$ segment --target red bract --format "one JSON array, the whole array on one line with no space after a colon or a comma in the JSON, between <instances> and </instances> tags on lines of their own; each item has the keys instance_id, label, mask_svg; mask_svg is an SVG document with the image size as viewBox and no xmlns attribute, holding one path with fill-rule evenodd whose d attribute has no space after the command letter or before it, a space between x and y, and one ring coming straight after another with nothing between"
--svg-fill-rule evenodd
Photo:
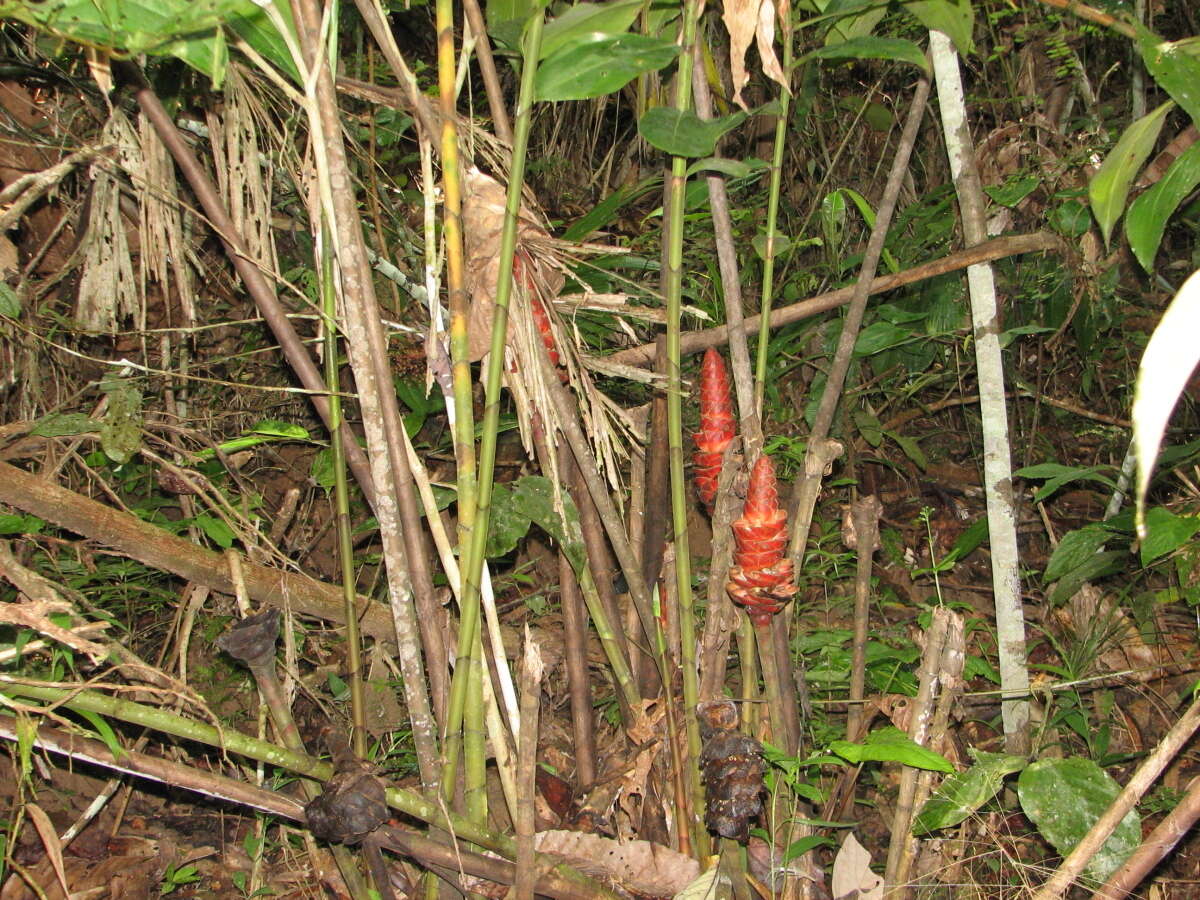
<instances>
[{"instance_id":1,"label":"red bract","mask_svg":"<svg viewBox=\"0 0 1200 900\"><path fill-rule=\"evenodd\" d=\"M783 557L787 542L786 512L779 506L777 486L772 464L768 456L759 456L751 473L747 497L741 517L732 524L735 540L734 566L730 571L727 589L732 599L744 607L755 624L764 624L779 611L795 591L792 561Z\"/></svg>"},{"instance_id":2,"label":"red bract","mask_svg":"<svg viewBox=\"0 0 1200 900\"><path fill-rule=\"evenodd\" d=\"M693 437L697 450L693 456L694 474L698 495L710 512L715 499L724 453L735 436L735 423L730 395L729 379L723 359L715 349L709 347L703 359L700 375L700 429Z\"/></svg>"},{"instance_id":3,"label":"red bract","mask_svg":"<svg viewBox=\"0 0 1200 900\"><path fill-rule=\"evenodd\" d=\"M560 379L565 383L568 377L567 372L560 366L561 358L557 348L548 312L536 292L536 284L532 275L531 260L527 259L519 250L513 257L513 279L528 292L532 318L544 345L551 363L558 370Z\"/></svg>"}]
</instances>

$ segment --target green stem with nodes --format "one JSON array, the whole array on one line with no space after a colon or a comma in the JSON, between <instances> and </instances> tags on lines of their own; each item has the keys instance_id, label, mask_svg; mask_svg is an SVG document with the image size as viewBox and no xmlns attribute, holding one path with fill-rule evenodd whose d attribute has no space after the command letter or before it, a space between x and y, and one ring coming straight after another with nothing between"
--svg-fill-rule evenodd
<instances>
[{"instance_id":1,"label":"green stem with nodes","mask_svg":"<svg viewBox=\"0 0 1200 900\"><path fill-rule=\"evenodd\" d=\"M682 425L682 382L680 368L680 327L681 323L684 205L687 159L674 156L669 179L669 222L666 288L667 417L673 528L676 557L675 566L681 635L684 714L689 749L687 771L692 807L688 823L692 836L692 849L699 859L708 856L710 841L703 823L704 793L698 766L701 744L695 709L699 695L695 652L697 644L687 529L687 514ZM701 4L695 0L687 0L684 9L682 50L678 58L674 100L676 110L687 111L691 107L693 50ZM670 686L666 681L664 686L669 698Z\"/></svg>"}]
</instances>

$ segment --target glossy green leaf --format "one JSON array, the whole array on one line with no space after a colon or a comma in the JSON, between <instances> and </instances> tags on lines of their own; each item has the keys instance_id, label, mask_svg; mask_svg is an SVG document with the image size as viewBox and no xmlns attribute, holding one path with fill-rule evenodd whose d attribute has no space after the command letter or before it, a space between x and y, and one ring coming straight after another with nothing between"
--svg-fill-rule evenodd
<instances>
[{"instance_id":1,"label":"glossy green leaf","mask_svg":"<svg viewBox=\"0 0 1200 900\"><path fill-rule=\"evenodd\" d=\"M93 712L85 710L74 711L89 722L99 738L105 745L115 760L121 760L125 755L125 751L113 729L104 718Z\"/></svg>"},{"instance_id":2,"label":"glossy green leaf","mask_svg":"<svg viewBox=\"0 0 1200 900\"><path fill-rule=\"evenodd\" d=\"M855 343L854 352L855 356L869 356L889 348L898 346L911 341L916 337L912 330L884 321L878 321L861 330Z\"/></svg>"},{"instance_id":3,"label":"glossy green leaf","mask_svg":"<svg viewBox=\"0 0 1200 900\"><path fill-rule=\"evenodd\" d=\"M233 545L236 535L224 520L207 514L200 514L194 517L194 522L205 534L210 540L223 549L229 549Z\"/></svg>"},{"instance_id":4,"label":"glossy green leaf","mask_svg":"<svg viewBox=\"0 0 1200 900\"><path fill-rule=\"evenodd\" d=\"M489 560L510 554L527 533L531 523L531 519L514 499L509 484L496 484L493 489L489 518L489 530L484 554Z\"/></svg>"},{"instance_id":5,"label":"glossy green leaf","mask_svg":"<svg viewBox=\"0 0 1200 900\"><path fill-rule=\"evenodd\" d=\"M926 29L942 31L951 39L960 55L967 56L974 52L973 36L974 10L971 0L960 0L953 2L946 0L911 0L903 4L904 8L913 14Z\"/></svg>"},{"instance_id":6,"label":"glossy green leaf","mask_svg":"<svg viewBox=\"0 0 1200 900\"><path fill-rule=\"evenodd\" d=\"M1138 34L1138 42L1144 64L1159 86L1186 111L1196 125L1200 128L1200 38L1192 37L1177 41L1165 41L1140 25L1134 24Z\"/></svg>"},{"instance_id":7,"label":"glossy green leaf","mask_svg":"<svg viewBox=\"0 0 1200 900\"><path fill-rule=\"evenodd\" d=\"M526 516L555 539L575 570L579 572L587 563L585 549L582 542L577 509L566 492L556 492L553 484L546 476L524 476L517 481L513 490L514 501ZM561 502L561 509L555 505Z\"/></svg>"},{"instance_id":8,"label":"glossy green leaf","mask_svg":"<svg viewBox=\"0 0 1200 900\"><path fill-rule=\"evenodd\" d=\"M576 100L602 96L618 90L642 73L658 70L671 63L678 54L678 47L673 43L641 34L592 34L588 39L566 45L540 63L535 78L535 98L544 101Z\"/></svg>"},{"instance_id":9,"label":"glossy green leaf","mask_svg":"<svg viewBox=\"0 0 1200 900\"><path fill-rule=\"evenodd\" d=\"M0 514L0 536L7 535L35 534L41 532L45 527L45 521L36 516L16 514Z\"/></svg>"},{"instance_id":10,"label":"glossy green leaf","mask_svg":"<svg viewBox=\"0 0 1200 900\"><path fill-rule=\"evenodd\" d=\"M710 157L715 151L717 142L721 136L741 124L747 117L745 111L710 120L704 120L690 110L682 111L669 107L656 107L647 111L638 122L638 134L653 146L669 155L685 157Z\"/></svg>"},{"instance_id":11,"label":"glossy green leaf","mask_svg":"<svg viewBox=\"0 0 1200 900\"><path fill-rule=\"evenodd\" d=\"M768 169L770 164L758 159L736 160L719 157L709 157L692 162L685 174L686 178L703 171L719 173L733 179L739 179L746 178Z\"/></svg>"},{"instance_id":12,"label":"glossy green leaf","mask_svg":"<svg viewBox=\"0 0 1200 900\"><path fill-rule=\"evenodd\" d=\"M1031 763L1018 778L1018 795L1023 811L1062 856L1068 856L1120 792L1120 786L1092 760L1079 758L1058 759L1048 758ZM1141 823L1137 812L1131 809L1085 869L1090 876L1102 882L1117 869L1141 842Z\"/></svg>"},{"instance_id":13,"label":"glossy green leaf","mask_svg":"<svg viewBox=\"0 0 1200 900\"><path fill-rule=\"evenodd\" d=\"M976 761L967 771L950 775L927 800L913 820L912 833L916 836L922 836L960 823L994 797L1002 787L1005 776L1024 769L1027 761L1024 757L970 749Z\"/></svg>"},{"instance_id":14,"label":"glossy green leaf","mask_svg":"<svg viewBox=\"0 0 1200 900\"><path fill-rule=\"evenodd\" d=\"M1166 115L1175 104L1169 101L1133 123L1127 128L1091 180L1089 186L1089 197L1094 216L1107 244L1115 225L1124 210L1131 184L1154 147Z\"/></svg>"},{"instance_id":15,"label":"glossy green leaf","mask_svg":"<svg viewBox=\"0 0 1200 900\"><path fill-rule=\"evenodd\" d=\"M1132 414L1137 465L1136 494L1137 523L1139 536L1144 536L1144 501L1163 434L1173 409L1200 357L1200 270L1188 278L1168 307L1145 349L1137 377Z\"/></svg>"},{"instance_id":16,"label":"glossy green leaf","mask_svg":"<svg viewBox=\"0 0 1200 900\"><path fill-rule=\"evenodd\" d=\"M609 3L577 3L544 25L539 59L545 59L564 47L581 42L596 33L617 35L627 32L637 17L643 6L642 0L617 0Z\"/></svg>"},{"instance_id":17,"label":"glossy green leaf","mask_svg":"<svg viewBox=\"0 0 1200 900\"><path fill-rule=\"evenodd\" d=\"M102 449L108 458L119 464L129 462L141 446L143 414L143 399L141 391L129 379L117 378L103 383L100 388L107 395L108 406L100 425L100 440Z\"/></svg>"},{"instance_id":18,"label":"glossy green leaf","mask_svg":"<svg viewBox=\"0 0 1200 900\"><path fill-rule=\"evenodd\" d=\"M1048 462L1024 467L1013 473L1015 477L1034 479L1044 479L1045 483L1034 495L1035 502L1042 502L1064 485L1077 481L1095 481L1109 488L1116 488L1111 478L1101 473L1113 470L1111 466L1094 466L1086 467L1068 466L1057 463Z\"/></svg>"},{"instance_id":19,"label":"glossy green leaf","mask_svg":"<svg viewBox=\"0 0 1200 900\"><path fill-rule=\"evenodd\" d=\"M100 422L91 418L86 413L52 413L39 420L30 432L33 436L50 437L58 437L99 432Z\"/></svg>"},{"instance_id":20,"label":"glossy green leaf","mask_svg":"<svg viewBox=\"0 0 1200 900\"><path fill-rule=\"evenodd\" d=\"M1145 518L1146 530L1145 537L1141 540L1140 554L1142 565L1147 566L1156 560L1176 550L1191 540L1196 533L1200 531L1200 516L1178 516L1164 507L1155 507L1148 511Z\"/></svg>"},{"instance_id":21,"label":"glossy green leaf","mask_svg":"<svg viewBox=\"0 0 1200 900\"><path fill-rule=\"evenodd\" d=\"M1185 198L1191 194L1200 183L1200 143L1196 143L1183 152L1171 165L1161 180L1139 196L1131 203L1126 217L1125 232L1135 256L1146 271L1150 272L1168 220Z\"/></svg>"},{"instance_id":22,"label":"glossy green leaf","mask_svg":"<svg viewBox=\"0 0 1200 900\"><path fill-rule=\"evenodd\" d=\"M240 37L257 53L298 84L300 76L286 42L266 12L254 2L238 3L239 8L231 11L226 20L226 26ZM284 0L275 0L274 6L290 33L296 34L290 4Z\"/></svg>"},{"instance_id":23,"label":"glossy green leaf","mask_svg":"<svg viewBox=\"0 0 1200 900\"><path fill-rule=\"evenodd\" d=\"M893 727L886 727L871 733L863 743L856 743L840 740L832 741L829 747L830 751L854 764L868 761L895 762L921 769L950 773L954 771L953 767L943 756L916 743L900 729Z\"/></svg>"},{"instance_id":24,"label":"glossy green leaf","mask_svg":"<svg viewBox=\"0 0 1200 900\"><path fill-rule=\"evenodd\" d=\"M251 14L254 8L250 0L125 0L101 3L94 0L45 0L41 3L15 2L0 2L0 16L10 17L42 29L60 38L126 55L146 54L175 56L209 77L218 88L223 80L227 62L227 49L220 27L233 14Z\"/></svg>"},{"instance_id":25,"label":"glossy green leaf","mask_svg":"<svg viewBox=\"0 0 1200 900\"><path fill-rule=\"evenodd\" d=\"M524 27L535 10L541 8L535 0L490 0L485 5L487 30L500 48L516 51L520 51L520 42Z\"/></svg>"},{"instance_id":26,"label":"glossy green leaf","mask_svg":"<svg viewBox=\"0 0 1200 900\"><path fill-rule=\"evenodd\" d=\"M900 447L905 454L920 470L925 471L928 467L928 459L916 440L893 431L888 431L884 433Z\"/></svg>"},{"instance_id":27,"label":"glossy green leaf","mask_svg":"<svg viewBox=\"0 0 1200 900\"><path fill-rule=\"evenodd\" d=\"M918 45L905 39L868 36L860 36L819 48L806 54L799 60L798 64L814 59L843 60L879 59L910 63L925 71L929 71L925 54Z\"/></svg>"},{"instance_id":28,"label":"glossy green leaf","mask_svg":"<svg viewBox=\"0 0 1200 900\"><path fill-rule=\"evenodd\" d=\"M1099 524L1091 524L1079 529L1068 532L1062 536L1047 565L1044 576L1047 582L1056 581L1090 561L1112 536L1112 532Z\"/></svg>"},{"instance_id":29,"label":"glossy green leaf","mask_svg":"<svg viewBox=\"0 0 1200 900\"><path fill-rule=\"evenodd\" d=\"M21 310L21 302L19 297L8 283L0 282L0 317L6 317L14 319L19 318Z\"/></svg>"},{"instance_id":30,"label":"glossy green leaf","mask_svg":"<svg viewBox=\"0 0 1200 900\"><path fill-rule=\"evenodd\" d=\"M1002 184L985 187L984 190L993 201L1005 207L1014 207L1032 193L1041 183L1041 179L1036 176L1029 175L1025 176L1007 178Z\"/></svg>"}]
</instances>

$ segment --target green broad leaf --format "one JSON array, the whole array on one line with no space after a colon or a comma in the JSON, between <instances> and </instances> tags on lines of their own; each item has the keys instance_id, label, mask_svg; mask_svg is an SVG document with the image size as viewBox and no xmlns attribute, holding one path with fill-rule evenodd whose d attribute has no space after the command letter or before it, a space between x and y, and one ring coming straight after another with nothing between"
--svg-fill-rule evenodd
<instances>
[{"instance_id":1,"label":"green broad leaf","mask_svg":"<svg viewBox=\"0 0 1200 900\"><path fill-rule=\"evenodd\" d=\"M785 864L804 855L814 849L821 847L833 847L837 845L831 838L821 835L810 835L794 842L785 849L781 862Z\"/></svg>"},{"instance_id":2,"label":"green broad leaf","mask_svg":"<svg viewBox=\"0 0 1200 900\"><path fill-rule=\"evenodd\" d=\"M1200 358L1200 306L1200 270L1188 278L1168 307L1145 349L1138 373L1132 410L1137 467L1136 490L1137 531L1140 537L1145 537L1145 497L1162 438L1172 411Z\"/></svg>"},{"instance_id":3,"label":"green broad leaf","mask_svg":"<svg viewBox=\"0 0 1200 900\"><path fill-rule=\"evenodd\" d=\"M1014 476L1032 479L1045 479L1046 483L1034 495L1035 502L1042 502L1064 485L1077 481L1093 481L1103 484L1106 488L1113 489L1115 485L1112 479L1099 473L1112 470L1112 466L1075 467L1049 462L1025 467L1013 472Z\"/></svg>"},{"instance_id":4,"label":"green broad leaf","mask_svg":"<svg viewBox=\"0 0 1200 900\"><path fill-rule=\"evenodd\" d=\"M940 31L950 37L960 55L966 57L974 52L973 34L974 10L970 0L960 0L954 3L947 0L911 0L903 4L904 8L913 14L926 29Z\"/></svg>"},{"instance_id":5,"label":"green broad leaf","mask_svg":"<svg viewBox=\"0 0 1200 900\"><path fill-rule=\"evenodd\" d=\"M878 448L882 443L884 437L881 424L877 416L867 409L859 408L854 411L853 418L857 429L865 441L873 448Z\"/></svg>"},{"instance_id":6,"label":"green broad leaf","mask_svg":"<svg viewBox=\"0 0 1200 900\"><path fill-rule=\"evenodd\" d=\"M839 43L828 45L807 53L797 61L797 65L812 59L847 60L877 59L911 63L924 71L929 71L925 54L915 42L903 39L868 36L856 36Z\"/></svg>"},{"instance_id":7,"label":"green broad leaf","mask_svg":"<svg viewBox=\"0 0 1200 900\"><path fill-rule=\"evenodd\" d=\"M1125 232L1135 256L1146 271L1150 272L1168 220L1185 198L1191 194L1200 183L1200 143L1196 143L1183 152L1171 165L1161 180L1136 198L1130 205L1125 222Z\"/></svg>"},{"instance_id":8,"label":"green broad leaf","mask_svg":"<svg viewBox=\"0 0 1200 900\"><path fill-rule=\"evenodd\" d=\"M241 38L264 59L291 78L295 83L300 84L300 75L286 42L266 12L255 3L237 4L246 8L231 12L226 19L226 26ZM289 32L295 36L295 30L290 3L275 0L274 5Z\"/></svg>"},{"instance_id":9,"label":"green broad leaf","mask_svg":"<svg viewBox=\"0 0 1200 900\"><path fill-rule=\"evenodd\" d=\"M290 440L298 440L303 441L309 439L310 435L307 429L295 424L277 420L262 420L253 426L249 433Z\"/></svg>"},{"instance_id":10,"label":"green broad leaf","mask_svg":"<svg viewBox=\"0 0 1200 900\"><path fill-rule=\"evenodd\" d=\"M626 33L637 17L643 6L642 0L618 0L608 3L577 3L544 25L539 59L545 59L564 47L586 40L591 35L597 33L616 35Z\"/></svg>"},{"instance_id":11,"label":"green broad leaf","mask_svg":"<svg viewBox=\"0 0 1200 900\"><path fill-rule=\"evenodd\" d=\"M863 743L853 743L842 740L832 741L829 750L853 764L869 761L896 762L917 768L948 773L954 773L954 767L941 755L917 744L900 729L890 726L872 732Z\"/></svg>"},{"instance_id":12,"label":"green broad leaf","mask_svg":"<svg viewBox=\"0 0 1200 900\"><path fill-rule=\"evenodd\" d=\"M485 549L485 557L491 560L511 553L528 532L532 520L513 496L513 489L508 484L496 484L493 489L490 508L488 537Z\"/></svg>"},{"instance_id":13,"label":"green broad leaf","mask_svg":"<svg viewBox=\"0 0 1200 900\"><path fill-rule=\"evenodd\" d=\"M786 235L777 232L774 240L773 255L777 259L789 251L800 247L815 246L820 246L820 239L813 238L795 243ZM767 234L759 232L752 240L752 247L761 259L765 260L767 256Z\"/></svg>"},{"instance_id":14,"label":"green broad leaf","mask_svg":"<svg viewBox=\"0 0 1200 900\"><path fill-rule=\"evenodd\" d=\"M577 100L603 96L618 90L641 74L663 68L672 62L680 49L672 42L640 34L592 34L587 39L564 46L539 64L534 83L536 100L545 101ZM694 155L701 156L712 154L710 150Z\"/></svg>"},{"instance_id":15,"label":"green broad leaf","mask_svg":"<svg viewBox=\"0 0 1200 900\"><path fill-rule=\"evenodd\" d=\"M578 512L568 494L562 491L556 492L553 484L547 477L530 475L519 478L513 488L513 501L529 519L556 540L574 569L579 573L587 564L586 552L582 542ZM561 503L561 509L556 507L556 500Z\"/></svg>"},{"instance_id":16,"label":"green broad leaf","mask_svg":"<svg viewBox=\"0 0 1200 900\"><path fill-rule=\"evenodd\" d=\"M735 160L718 157L708 157L697 161L689 165L684 177L689 177L703 171L719 173L733 179L747 178L759 172L769 169L769 164L760 159Z\"/></svg>"},{"instance_id":17,"label":"green broad leaf","mask_svg":"<svg viewBox=\"0 0 1200 900\"><path fill-rule=\"evenodd\" d=\"M984 187L985 191L994 202L1002 206L1013 208L1032 193L1041 184L1041 179L1035 176L1010 177L999 185Z\"/></svg>"},{"instance_id":18,"label":"green broad leaf","mask_svg":"<svg viewBox=\"0 0 1200 900\"><path fill-rule=\"evenodd\" d=\"M1114 228L1124 209L1131 184L1153 149L1167 114L1174 105L1173 101L1167 101L1155 110L1131 124L1125 131L1089 183L1088 194L1094 216L1107 244Z\"/></svg>"},{"instance_id":19,"label":"green broad leaf","mask_svg":"<svg viewBox=\"0 0 1200 900\"><path fill-rule=\"evenodd\" d=\"M342 701L348 698L350 694L350 690L347 682L335 673L329 672L327 675L327 683L331 693L335 700Z\"/></svg>"},{"instance_id":20,"label":"green broad leaf","mask_svg":"<svg viewBox=\"0 0 1200 900\"><path fill-rule=\"evenodd\" d=\"M279 441L308 441L310 437L309 432L302 427L291 423L275 420L262 420L242 436L222 443L219 447L223 453L230 454L264 444ZM212 459L216 454L213 449L210 448L196 452L199 459Z\"/></svg>"},{"instance_id":21,"label":"green broad leaf","mask_svg":"<svg viewBox=\"0 0 1200 900\"><path fill-rule=\"evenodd\" d=\"M520 50L521 38L525 25L534 11L540 8L540 4L535 0L489 0L485 7L486 24L488 32L501 48L516 52Z\"/></svg>"},{"instance_id":22,"label":"green broad leaf","mask_svg":"<svg viewBox=\"0 0 1200 900\"><path fill-rule=\"evenodd\" d=\"M1034 762L1022 771L1017 784L1018 797L1024 812L1050 844L1064 857L1074 849L1120 792L1120 786L1092 760L1080 758L1055 759L1048 758ZM1121 865L1141 842L1141 820L1136 811L1131 809L1087 866L1087 874L1102 883Z\"/></svg>"},{"instance_id":23,"label":"green broad leaf","mask_svg":"<svg viewBox=\"0 0 1200 900\"><path fill-rule=\"evenodd\" d=\"M15 319L19 318L21 310L21 302L20 298L12 288L6 283L0 281L0 317L5 317Z\"/></svg>"},{"instance_id":24,"label":"green broad leaf","mask_svg":"<svg viewBox=\"0 0 1200 900\"><path fill-rule=\"evenodd\" d=\"M1141 542L1140 554L1142 565L1147 566L1156 560L1176 550L1191 540L1200 529L1200 516L1177 516L1169 510L1161 507L1156 507L1147 511L1145 519L1146 533Z\"/></svg>"},{"instance_id":25,"label":"green broad leaf","mask_svg":"<svg viewBox=\"0 0 1200 900\"><path fill-rule=\"evenodd\" d=\"M943 564L952 564L965 557L987 541L990 535L988 522L986 516L981 516L963 531L943 560Z\"/></svg>"},{"instance_id":26,"label":"green broad leaf","mask_svg":"<svg viewBox=\"0 0 1200 900\"><path fill-rule=\"evenodd\" d=\"M0 514L0 535L16 535L40 533L45 527L45 521L34 515L10 514Z\"/></svg>"},{"instance_id":27,"label":"green broad leaf","mask_svg":"<svg viewBox=\"0 0 1200 900\"><path fill-rule=\"evenodd\" d=\"M44 417L36 423L30 434L43 437L57 437L93 433L100 430L101 424L98 420L94 420L84 413L53 413Z\"/></svg>"},{"instance_id":28,"label":"green broad leaf","mask_svg":"<svg viewBox=\"0 0 1200 900\"><path fill-rule=\"evenodd\" d=\"M1112 532L1099 524L1090 524L1079 529L1068 532L1062 536L1047 565L1044 575L1046 582L1056 581L1090 561L1112 536Z\"/></svg>"},{"instance_id":29,"label":"green broad leaf","mask_svg":"<svg viewBox=\"0 0 1200 900\"><path fill-rule=\"evenodd\" d=\"M104 49L120 55L150 54L175 56L212 79L217 88L223 81L228 58L226 44L220 28L232 13L251 14L255 8L251 0L123 0L119 2L97 2L93 0L51 0L35 3L10 1L0 3L0 15L17 19L66 40Z\"/></svg>"},{"instance_id":30,"label":"green broad leaf","mask_svg":"<svg viewBox=\"0 0 1200 900\"><path fill-rule=\"evenodd\" d=\"M1200 39L1195 36L1172 42L1165 41L1139 24L1134 23L1144 64L1159 86L1188 113L1194 123L1200 126Z\"/></svg>"},{"instance_id":31,"label":"green broad leaf","mask_svg":"<svg viewBox=\"0 0 1200 900\"><path fill-rule=\"evenodd\" d=\"M1128 567L1129 554L1127 549L1099 551L1077 567L1066 572L1056 583L1047 600L1051 609L1068 600L1086 583L1120 572Z\"/></svg>"},{"instance_id":32,"label":"green broad leaf","mask_svg":"<svg viewBox=\"0 0 1200 900\"><path fill-rule=\"evenodd\" d=\"M960 823L994 797L1000 790L1007 775L1020 771L1026 766L1027 760L1020 756L987 752L970 748L976 763L964 772L950 775L924 804L914 819L912 827L912 834L919 837Z\"/></svg>"},{"instance_id":33,"label":"green broad leaf","mask_svg":"<svg viewBox=\"0 0 1200 900\"><path fill-rule=\"evenodd\" d=\"M916 440L892 431L886 431L886 436L896 443L910 460L921 470L925 471L928 467L928 459Z\"/></svg>"},{"instance_id":34,"label":"green broad leaf","mask_svg":"<svg viewBox=\"0 0 1200 900\"><path fill-rule=\"evenodd\" d=\"M114 462L122 464L131 460L141 446L143 417L142 408L143 399L141 391L130 381L122 378L116 378L102 384L101 389L107 396L108 406L100 425L100 442L105 455Z\"/></svg>"},{"instance_id":35,"label":"green broad leaf","mask_svg":"<svg viewBox=\"0 0 1200 900\"><path fill-rule=\"evenodd\" d=\"M855 343L854 354L858 356L869 356L887 349L911 342L916 337L911 329L901 327L885 321L878 321L862 329Z\"/></svg>"},{"instance_id":36,"label":"green broad leaf","mask_svg":"<svg viewBox=\"0 0 1200 900\"><path fill-rule=\"evenodd\" d=\"M213 542L223 549L228 549L233 545L236 535L228 525L221 519L207 514L200 514L195 516L193 521L205 534Z\"/></svg>"},{"instance_id":37,"label":"green broad leaf","mask_svg":"<svg viewBox=\"0 0 1200 900\"><path fill-rule=\"evenodd\" d=\"M746 112L739 112L726 116L709 120L702 119L692 111L682 111L667 107L656 107L647 111L638 122L638 134L653 146L672 156L689 157L710 157L715 151L717 142L721 136L741 124L747 117Z\"/></svg>"},{"instance_id":38,"label":"green broad leaf","mask_svg":"<svg viewBox=\"0 0 1200 900\"><path fill-rule=\"evenodd\" d=\"M1027 326L1017 326L1002 333L999 339L1001 348L1007 348L1017 337L1035 334L1048 333L1057 330L1047 326L1025 325Z\"/></svg>"},{"instance_id":39,"label":"green broad leaf","mask_svg":"<svg viewBox=\"0 0 1200 900\"><path fill-rule=\"evenodd\" d=\"M311 464L309 478L318 486L330 491L335 485L334 455L332 448L323 448L314 457Z\"/></svg>"},{"instance_id":40,"label":"green broad leaf","mask_svg":"<svg viewBox=\"0 0 1200 900\"><path fill-rule=\"evenodd\" d=\"M94 730L96 734L109 750L115 760L119 760L124 757L125 751L114 731L104 718L93 712L82 710L74 710L78 715L87 720Z\"/></svg>"}]
</instances>

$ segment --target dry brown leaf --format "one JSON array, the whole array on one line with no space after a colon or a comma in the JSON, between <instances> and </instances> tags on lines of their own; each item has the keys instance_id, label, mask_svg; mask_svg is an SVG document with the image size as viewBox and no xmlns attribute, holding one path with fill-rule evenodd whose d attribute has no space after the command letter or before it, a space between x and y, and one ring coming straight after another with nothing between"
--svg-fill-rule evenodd
<instances>
[{"instance_id":1,"label":"dry brown leaf","mask_svg":"<svg viewBox=\"0 0 1200 900\"><path fill-rule=\"evenodd\" d=\"M853 833L848 833L835 859L831 879L831 890L834 898L860 898L860 900L879 900L883 897L884 879L870 870L871 855L856 839Z\"/></svg>"},{"instance_id":2,"label":"dry brown leaf","mask_svg":"<svg viewBox=\"0 0 1200 900\"><path fill-rule=\"evenodd\" d=\"M787 80L774 49L776 10L773 0L725 0L723 18L730 37L730 59L735 101L745 109L746 105L741 95L742 88L749 82L749 75L744 58L752 40L756 40L763 72L786 89ZM790 0L779 0L779 17L785 22L790 11Z\"/></svg>"},{"instance_id":3,"label":"dry brown leaf","mask_svg":"<svg viewBox=\"0 0 1200 900\"><path fill-rule=\"evenodd\" d=\"M620 843L612 839L579 832L556 830L536 834L535 841L537 850L557 856L586 874L610 879L628 889L653 896L672 896L682 890L699 875L699 865L696 860L661 845L639 840Z\"/></svg>"}]
</instances>

